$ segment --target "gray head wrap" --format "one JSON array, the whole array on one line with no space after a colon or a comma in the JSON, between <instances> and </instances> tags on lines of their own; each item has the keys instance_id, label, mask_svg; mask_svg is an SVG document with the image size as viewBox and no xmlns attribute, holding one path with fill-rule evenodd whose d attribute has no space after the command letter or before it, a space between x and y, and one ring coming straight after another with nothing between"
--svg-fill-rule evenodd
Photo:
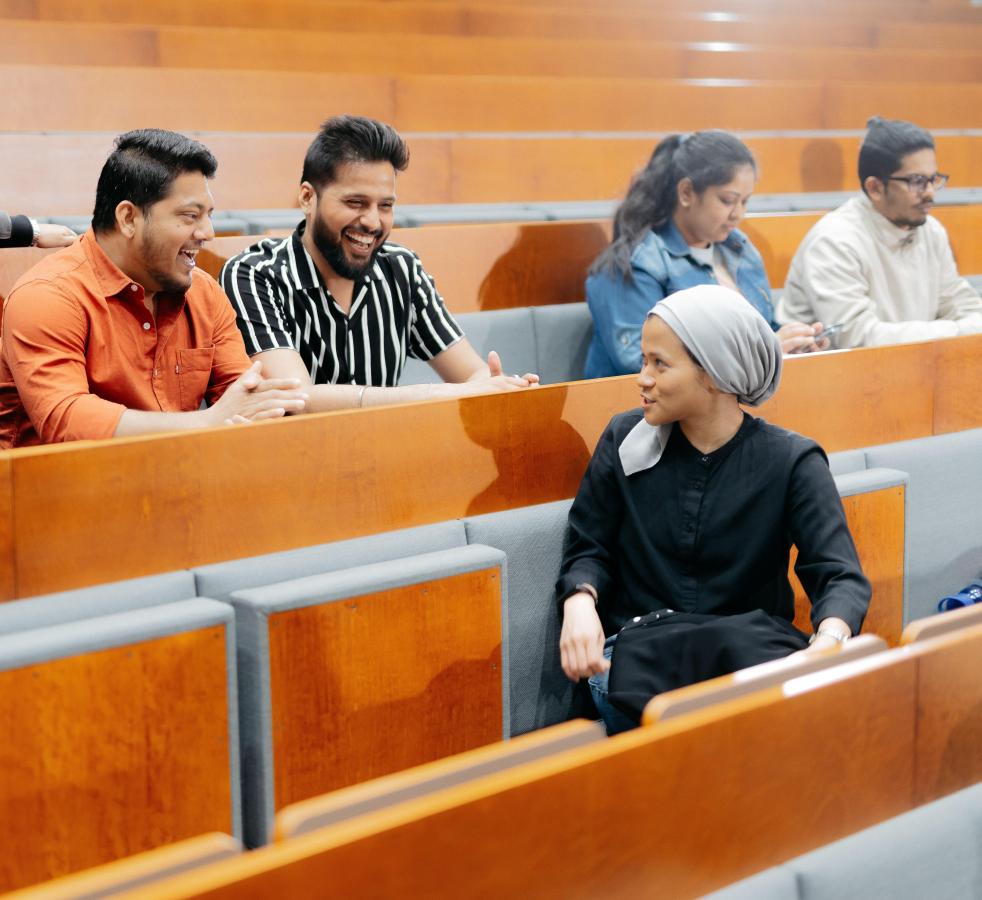
<instances>
[{"instance_id":1,"label":"gray head wrap","mask_svg":"<svg viewBox=\"0 0 982 900\"><path fill-rule=\"evenodd\" d=\"M779 340L769 324L751 304L737 292L719 285L701 285L671 294L650 310L648 315L661 317L704 368L721 391L737 395L741 404L757 406L773 395L779 384L782 367L782 352Z\"/></svg>"},{"instance_id":2,"label":"gray head wrap","mask_svg":"<svg viewBox=\"0 0 982 900\"><path fill-rule=\"evenodd\" d=\"M658 316L669 326L709 375L721 391L736 395L741 404L757 406L773 395L779 384L782 367L782 352L779 340L769 324L745 298L735 291L718 285L701 285L671 294L650 310L648 316ZM658 463L671 431L672 424L651 426L643 418L626 437L619 448L621 462L627 475L649 468Z\"/></svg>"}]
</instances>

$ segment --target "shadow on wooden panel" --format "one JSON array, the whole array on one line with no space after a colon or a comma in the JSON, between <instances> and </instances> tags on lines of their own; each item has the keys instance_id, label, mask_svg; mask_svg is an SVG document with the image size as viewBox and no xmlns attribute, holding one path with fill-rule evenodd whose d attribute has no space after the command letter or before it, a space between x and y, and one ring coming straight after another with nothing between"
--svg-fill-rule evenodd
<instances>
[{"instance_id":1,"label":"shadow on wooden panel","mask_svg":"<svg viewBox=\"0 0 982 900\"><path fill-rule=\"evenodd\" d=\"M503 732L501 652L501 587L498 569L487 569L377 593L273 614L269 621L276 808L325 792L500 740Z\"/></svg>"},{"instance_id":2,"label":"shadow on wooden panel","mask_svg":"<svg viewBox=\"0 0 982 900\"><path fill-rule=\"evenodd\" d=\"M503 498L521 493L524 505L534 505L555 499L549 480L541 478L522 435L509 427L506 407L489 408L463 404L460 408L461 420L468 438L477 445L485 448L493 454L496 477L493 482L469 501L466 515L475 515L501 509ZM580 433L562 418L569 390L562 387L537 398L535 417L554 424L550 431L553 453L571 479L584 472L592 453Z\"/></svg>"},{"instance_id":3,"label":"shadow on wooden panel","mask_svg":"<svg viewBox=\"0 0 982 900\"><path fill-rule=\"evenodd\" d=\"M480 285L478 293L478 308L484 310L505 308L522 305L540 305L580 301L584 300L584 278L589 267L610 241L611 226L609 222L586 222L582 223L558 223L541 227L519 226L514 244L494 261Z\"/></svg>"}]
</instances>

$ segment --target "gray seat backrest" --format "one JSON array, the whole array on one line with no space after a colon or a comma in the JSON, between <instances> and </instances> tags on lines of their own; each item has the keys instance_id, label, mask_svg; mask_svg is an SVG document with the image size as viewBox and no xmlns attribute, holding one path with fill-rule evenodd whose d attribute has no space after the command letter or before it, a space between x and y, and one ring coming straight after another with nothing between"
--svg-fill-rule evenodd
<instances>
[{"instance_id":1,"label":"gray seat backrest","mask_svg":"<svg viewBox=\"0 0 982 900\"><path fill-rule=\"evenodd\" d=\"M982 428L967 431L866 448L868 466L888 466L906 471L910 477L907 495L908 571L909 575L907 621L933 614L941 597L957 591L982 574L982 530L979 525L979 511L982 507Z\"/></svg>"},{"instance_id":2,"label":"gray seat backrest","mask_svg":"<svg viewBox=\"0 0 982 900\"><path fill-rule=\"evenodd\" d=\"M531 307L536 356L538 361L537 371L543 384L551 384L582 379L586 356L593 333L593 323L586 302L577 302Z\"/></svg>"},{"instance_id":3,"label":"gray seat backrest","mask_svg":"<svg viewBox=\"0 0 982 900\"><path fill-rule=\"evenodd\" d=\"M888 898L892 900L954 900L982 896L982 784L978 784L895 817L708 895L713 900L748 900L759 897L768 900L840 900L844 898Z\"/></svg>"},{"instance_id":4,"label":"gray seat backrest","mask_svg":"<svg viewBox=\"0 0 982 900\"><path fill-rule=\"evenodd\" d=\"M537 371L538 365L531 312L526 306L521 308L464 313L455 316L468 340L485 362L489 351L494 350L499 353L505 374L521 374ZM427 383L439 383L441 379L425 361L409 358L400 379L400 384Z\"/></svg>"},{"instance_id":5,"label":"gray seat backrest","mask_svg":"<svg viewBox=\"0 0 982 900\"><path fill-rule=\"evenodd\" d=\"M467 545L464 527L458 520L440 523L236 560L195 568L192 573L199 595L225 600L234 591L258 587L387 560L402 558Z\"/></svg>"},{"instance_id":6,"label":"gray seat backrest","mask_svg":"<svg viewBox=\"0 0 982 900\"><path fill-rule=\"evenodd\" d=\"M194 578L189 571L177 571L50 594L36 596L21 600L0 604L0 635L91 618L193 598L196 594Z\"/></svg>"},{"instance_id":7,"label":"gray seat backrest","mask_svg":"<svg viewBox=\"0 0 982 900\"><path fill-rule=\"evenodd\" d=\"M560 625L555 596L555 586L561 560L570 500L555 502L464 519L468 542L499 548L507 555L509 609L508 626L511 696L510 734L518 734L566 720L570 716L574 700L573 686L561 671L558 648Z\"/></svg>"},{"instance_id":8,"label":"gray seat backrest","mask_svg":"<svg viewBox=\"0 0 982 900\"><path fill-rule=\"evenodd\" d=\"M834 476L862 470L866 468L866 458L864 450L858 449L835 452L828 455L830 470Z\"/></svg>"},{"instance_id":9,"label":"gray seat backrest","mask_svg":"<svg viewBox=\"0 0 982 900\"><path fill-rule=\"evenodd\" d=\"M0 671L11 670L144 642L155 639L218 626L223 627L226 682L225 704L228 724L229 781L231 804L230 817L235 837L241 836L239 763L238 706L232 609L226 604L199 597L91 617L78 621L68 621L0 635ZM194 753L196 748L181 747L174 751ZM103 702L105 714L111 714L111 708ZM157 702L170 703L169 698L156 698Z\"/></svg>"},{"instance_id":10,"label":"gray seat backrest","mask_svg":"<svg viewBox=\"0 0 982 900\"><path fill-rule=\"evenodd\" d=\"M501 567L502 622L507 619L507 576L502 552L491 548L467 546L429 553L417 553L408 558L398 558L234 592L228 599L235 609L243 770L243 799L245 844L251 848L265 843L270 833L275 809L272 689L270 651L270 616L276 613L322 605L493 566ZM501 643L503 716L506 723L508 715L508 640L505 632ZM314 705L324 693L312 690L310 702ZM467 597L461 599L461 614L466 615ZM442 718L450 728L451 716Z\"/></svg>"}]
</instances>

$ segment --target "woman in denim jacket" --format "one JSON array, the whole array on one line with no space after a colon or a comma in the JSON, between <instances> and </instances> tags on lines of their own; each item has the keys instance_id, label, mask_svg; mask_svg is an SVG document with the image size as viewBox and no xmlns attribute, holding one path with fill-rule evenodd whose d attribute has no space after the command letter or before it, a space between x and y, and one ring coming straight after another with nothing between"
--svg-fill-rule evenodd
<instances>
[{"instance_id":1,"label":"woman in denim jacket","mask_svg":"<svg viewBox=\"0 0 982 900\"><path fill-rule=\"evenodd\" d=\"M749 149L735 137L718 129L668 137L659 143L645 169L636 176L614 219L614 240L593 264L586 282L587 301L594 321L594 331L586 362L585 377L592 378L637 372L640 356L640 330L649 309L668 294L701 284L718 283L739 291L764 317L778 334L784 354L828 348L828 340L820 338L822 323L777 325L762 256L738 228L756 184L756 163Z\"/></svg>"}]
</instances>

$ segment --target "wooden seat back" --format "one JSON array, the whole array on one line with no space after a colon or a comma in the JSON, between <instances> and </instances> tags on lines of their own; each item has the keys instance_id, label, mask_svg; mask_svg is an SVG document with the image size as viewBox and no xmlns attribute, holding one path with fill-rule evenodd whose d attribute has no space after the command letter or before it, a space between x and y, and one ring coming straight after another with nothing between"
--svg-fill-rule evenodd
<instances>
[{"instance_id":1,"label":"wooden seat back","mask_svg":"<svg viewBox=\"0 0 982 900\"><path fill-rule=\"evenodd\" d=\"M227 834L210 833L165 846L32 887L22 889L5 895L10 900L88 900L122 894L200 866L241 854L242 844Z\"/></svg>"},{"instance_id":2,"label":"wooden seat back","mask_svg":"<svg viewBox=\"0 0 982 900\"><path fill-rule=\"evenodd\" d=\"M933 638L919 640L902 649L918 662L915 787L914 804L927 803L982 780L982 753L978 752L982 741L982 681L978 677L978 663L982 649L982 624L975 623Z\"/></svg>"},{"instance_id":3,"label":"wooden seat back","mask_svg":"<svg viewBox=\"0 0 982 900\"><path fill-rule=\"evenodd\" d=\"M722 702L745 696L785 681L868 656L887 649L886 640L871 634L864 634L852 639L840 646L810 657L793 656L754 666L734 673L680 688L654 697L645 708L642 721L643 725L652 725Z\"/></svg>"},{"instance_id":4,"label":"wooden seat back","mask_svg":"<svg viewBox=\"0 0 982 900\"><path fill-rule=\"evenodd\" d=\"M903 631L900 641L902 646L943 636L982 623L982 604L975 605L949 611L913 621Z\"/></svg>"},{"instance_id":5,"label":"wooden seat back","mask_svg":"<svg viewBox=\"0 0 982 900\"><path fill-rule=\"evenodd\" d=\"M232 758L233 727L229 717L230 692L227 669L232 626L208 625L128 642L112 637L118 615L80 624L110 635L107 648L52 656L27 664L10 664L10 647L30 634L35 642L42 630L0 637L4 668L0 673L0 716L4 737L0 750L0 817L7 824L0 854L0 890L4 891L40 882L211 831L237 832L237 747ZM43 634L65 632L67 625L44 629Z\"/></svg>"},{"instance_id":6,"label":"wooden seat back","mask_svg":"<svg viewBox=\"0 0 982 900\"><path fill-rule=\"evenodd\" d=\"M276 839L280 841L300 836L335 823L465 783L479 777L506 770L555 753L604 740L604 735L598 724L582 720L575 720L546 728L400 772L293 804L279 811L276 818Z\"/></svg>"},{"instance_id":7,"label":"wooden seat back","mask_svg":"<svg viewBox=\"0 0 982 900\"><path fill-rule=\"evenodd\" d=\"M335 825L254 853L237 865L219 865L148 892L148 898L271 896L302 893L313 885L330 884L333 891L379 897L391 895L497 897L520 893L538 897L633 895L696 896L899 813L912 806L915 661L895 653L883 653L801 678L591 746L569 751ZM816 778L816 772L834 771L835 778ZM584 828L590 822L603 822L603 828Z\"/></svg>"}]
</instances>

